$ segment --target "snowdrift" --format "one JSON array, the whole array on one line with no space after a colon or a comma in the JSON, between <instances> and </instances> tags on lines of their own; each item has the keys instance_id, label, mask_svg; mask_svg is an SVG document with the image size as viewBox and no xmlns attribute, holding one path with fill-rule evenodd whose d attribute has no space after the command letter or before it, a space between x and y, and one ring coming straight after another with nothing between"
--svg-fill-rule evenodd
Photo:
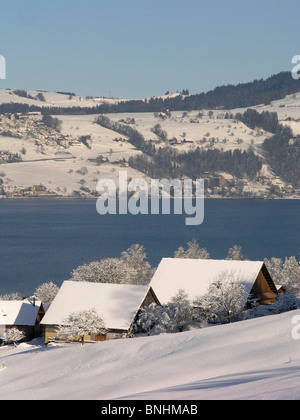
<instances>
[{"instance_id":1,"label":"snowdrift","mask_svg":"<svg viewBox=\"0 0 300 420\"><path fill-rule=\"evenodd\" d=\"M110 400L114 399L135 400L190 400L215 399L300 399L300 342L297 338L300 325L300 309L286 313L181 333L115 340L95 344L52 346L46 347L38 342L20 344L17 349L11 346L0 347L0 376L1 390L0 399L86 399Z\"/></svg>"}]
</instances>

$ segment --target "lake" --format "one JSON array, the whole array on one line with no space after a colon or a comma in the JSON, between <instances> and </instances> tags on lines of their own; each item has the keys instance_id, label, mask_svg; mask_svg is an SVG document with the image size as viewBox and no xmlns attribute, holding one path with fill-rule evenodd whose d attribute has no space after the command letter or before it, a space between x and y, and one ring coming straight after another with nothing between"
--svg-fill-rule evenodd
<instances>
[{"instance_id":1,"label":"lake","mask_svg":"<svg viewBox=\"0 0 300 420\"><path fill-rule=\"evenodd\" d=\"M174 252L180 246L186 247L186 242L194 238L210 253L211 258L221 259L226 257L229 248L235 244L241 245L244 257L254 260L260 260L274 256L282 258L292 256L299 256L300 248L300 200L258 200L206 199L204 220L202 224L197 226L185 226L185 215L99 215L96 210L96 200L76 200L17 199L13 200L0 200L0 294L15 292L28 295L33 293L40 284L51 281L60 286L64 280L69 279L71 271L84 263L108 257L117 257L133 243L143 244L151 266L157 266L162 257L173 257Z\"/></svg>"}]
</instances>

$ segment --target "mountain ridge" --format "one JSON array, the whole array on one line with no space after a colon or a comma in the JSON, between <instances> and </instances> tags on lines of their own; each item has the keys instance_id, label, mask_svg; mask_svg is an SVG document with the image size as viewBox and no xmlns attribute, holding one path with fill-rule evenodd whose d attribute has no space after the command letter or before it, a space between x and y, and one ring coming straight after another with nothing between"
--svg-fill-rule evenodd
<instances>
[{"instance_id":1,"label":"mountain ridge","mask_svg":"<svg viewBox=\"0 0 300 420\"><path fill-rule=\"evenodd\" d=\"M87 97L84 99L74 94L59 92L56 94L66 96L65 100L61 102L61 106L41 101L35 98L39 94L44 96L48 93L38 90L35 97L30 94L30 98L24 96L23 101L13 102L2 102L0 97L0 114L7 112L30 112L39 111L46 106L51 108L51 112L58 115L84 113L88 114L95 113L152 112L157 112L167 110L176 111L203 109L220 109L244 108L261 104L270 104L272 101L282 99L286 96L300 91L300 79L297 80L293 78L291 72L283 71L264 79L256 79L250 82L217 86L212 90L195 94L181 94L178 92L150 98L140 99L124 99ZM12 92L26 92L19 89L9 91ZM24 99L33 99L29 103ZM38 102L36 105L34 101Z\"/></svg>"}]
</instances>

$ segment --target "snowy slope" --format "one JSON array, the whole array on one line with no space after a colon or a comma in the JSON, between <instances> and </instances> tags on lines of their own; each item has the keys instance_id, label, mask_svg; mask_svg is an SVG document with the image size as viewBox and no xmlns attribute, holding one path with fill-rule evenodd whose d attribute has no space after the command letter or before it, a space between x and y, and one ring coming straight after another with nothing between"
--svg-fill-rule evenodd
<instances>
[{"instance_id":1,"label":"snowy slope","mask_svg":"<svg viewBox=\"0 0 300 420\"><path fill-rule=\"evenodd\" d=\"M0 89L0 104L5 103L22 103L35 106L42 107L65 107L63 108L72 107L94 107L101 104L106 103L114 104L120 101L126 101L126 99L100 98L84 98L77 95L71 96L68 94L63 94L55 92L42 92L44 97L45 101L39 101L36 97L40 91L26 91L30 98L26 98L16 95L13 90L5 89Z\"/></svg>"},{"instance_id":2,"label":"snowy slope","mask_svg":"<svg viewBox=\"0 0 300 420\"><path fill-rule=\"evenodd\" d=\"M99 179L108 178L112 179L117 183L120 166L113 164L114 161L126 159L140 152L128 142L117 142L113 140L120 134L94 123L96 115L64 115L58 117L62 122L62 135L69 135L75 140L82 136L91 135L91 148L76 144L66 149L45 145L43 152L33 143L24 138L6 137L0 137L0 150L8 150L13 153L20 153L21 149L26 149L26 154L21 156L24 162L3 164L0 167L5 188L26 187L42 183L50 192L68 196L81 188L80 181L93 192ZM153 112L145 113L108 114L109 118L116 121L134 118L136 123L132 126L142 134L146 140L159 140L152 130L155 125L160 124L162 129L166 131L168 139L176 137L178 141L186 139L187 143L172 145L177 151L185 152L200 147L205 149L216 148L224 151L237 149L246 150L250 147L261 157L263 140L271 134L259 129L252 130L239 121L224 118L227 110L214 110L211 117L208 110L202 110L203 117L199 117L199 111L191 111L187 112L177 111L171 112L171 117L164 120L155 116ZM1 89L0 94L0 104L4 102L12 102L29 103L42 106L93 106L108 99L97 98L89 99L49 92L43 92L46 102L16 96L12 91ZM278 101L274 101L269 105L259 105L253 108L260 112L266 110L270 112L277 112L280 122L289 125L295 134L300 134L300 122L292 121L285 121L286 117L300 118L300 92ZM243 190L264 195L267 190L267 183L263 184L248 181ZM274 174L268 165L264 163L261 173L283 188L286 184ZM96 158L100 154L109 159L109 163L97 167L91 160ZM142 173L127 167L128 177L137 178L146 178ZM82 167L86 167L88 171L84 176L78 173ZM233 115L239 112L245 112L245 109L230 110ZM230 179L232 175L224 173L225 179ZM28 92L34 98L38 92ZM159 143L157 147L165 147L166 143Z\"/></svg>"},{"instance_id":3,"label":"snowy slope","mask_svg":"<svg viewBox=\"0 0 300 420\"><path fill-rule=\"evenodd\" d=\"M21 103L41 107L61 107L65 108L72 107L95 107L104 103L113 105L119 102L131 101L132 99L104 97L82 97L78 95L70 95L67 93L62 93L43 91L26 91L29 97L30 98L22 97L14 93L14 90L8 89L0 89L0 104L5 103ZM181 95L178 93L173 93L173 94L158 96L157 98L167 99ZM40 92L44 97L45 101L41 101L36 97ZM151 98L145 98L148 100ZM137 98L136 100L141 100Z\"/></svg>"},{"instance_id":4,"label":"snowy slope","mask_svg":"<svg viewBox=\"0 0 300 420\"><path fill-rule=\"evenodd\" d=\"M125 158L127 161L130 156L139 153L130 143L117 143L113 141L117 134L94 123L95 115L85 115L81 116L58 116L62 123L62 134L69 134L75 139L85 135L90 135L92 139L91 149L81 145L74 145L66 149L44 145L43 154L35 144L22 138L0 137L0 150L9 150L14 153L19 153L23 146L26 150L26 154L22 156L23 161L18 164L2 164L0 169L4 174L4 186L29 186L41 183L46 186L49 191L58 192L62 195L70 195L73 190L79 190L79 180L84 178L86 187L95 190L98 179L107 178L117 180L119 167L110 162ZM110 163L98 166L88 159L94 159L100 154L109 158ZM128 176L142 178L143 174L128 167ZM87 167L87 173L83 175L77 172L83 167Z\"/></svg>"},{"instance_id":5,"label":"snowy slope","mask_svg":"<svg viewBox=\"0 0 300 420\"><path fill-rule=\"evenodd\" d=\"M292 323L296 316L300 317L300 309L287 313L181 333L102 342L81 346L76 344L50 347L26 344L21 345L16 349L11 346L0 347L0 380L1 388L0 399L98 399L103 400L120 399L179 400L196 399L300 399L300 361L299 340L293 338L292 329L298 326Z\"/></svg>"}]
</instances>

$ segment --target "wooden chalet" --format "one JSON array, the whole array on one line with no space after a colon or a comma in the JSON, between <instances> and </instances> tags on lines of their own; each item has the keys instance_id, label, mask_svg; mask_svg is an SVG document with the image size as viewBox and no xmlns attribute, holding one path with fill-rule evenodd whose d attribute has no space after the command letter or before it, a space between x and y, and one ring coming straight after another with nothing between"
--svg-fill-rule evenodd
<instances>
[{"instance_id":1,"label":"wooden chalet","mask_svg":"<svg viewBox=\"0 0 300 420\"><path fill-rule=\"evenodd\" d=\"M248 303L253 302L260 304L269 304L274 302L278 294L277 288L270 275L263 261L198 259L163 258L160 263L150 283L150 285L157 297L162 304L167 304L176 294L182 288L187 294L189 299L192 300L207 293L211 284L220 276L227 273L231 275L232 279L243 284L248 294Z\"/></svg>"},{"instance_id":2,"label":"wooden chalet","mask_svg":"<svg viewBox=\"0 0 300 420\"><path fill-rule=\"evenodd\" d=\"M24 333L24 339L21 341L28 341L39 336L41 332L40 323L45 313L45 311L42 302L33 297L22 300L0 300L0 339L4 340L5 332L7 329L15 327Z\"/></svg>"},{"instance_id":3,"label":"wooden chalet","mask_svg":"<svg viewBox=\"0 0 300 420\"><path fill-rule=\"evenodd\" d=\"M64 320L72 313L87 310L95 309L102 318L107 332L105 335L101 335L89 334L84 337L84 341L101 341L109 339L114 339L129 336L132 325L141 308L146 308L152 303L160 304L152 289L148 286L124 284L98 283L73 281L69 280L63 283L42 321L45 334L45 343L54 340L58 335L58 330L59 326L64 325Z\"/></svg>"}]
</instances>

